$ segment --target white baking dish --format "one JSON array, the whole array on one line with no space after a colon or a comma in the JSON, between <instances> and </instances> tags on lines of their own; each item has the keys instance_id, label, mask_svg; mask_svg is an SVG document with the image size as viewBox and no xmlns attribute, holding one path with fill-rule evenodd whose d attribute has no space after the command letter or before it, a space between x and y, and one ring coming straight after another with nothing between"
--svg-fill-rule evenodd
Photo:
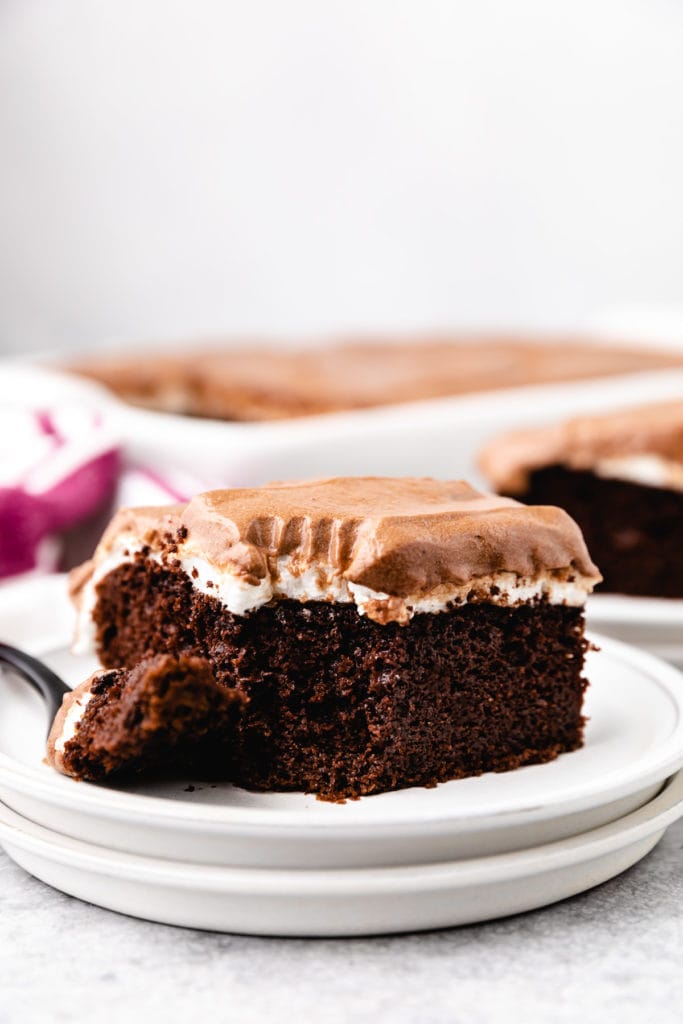
<instances>
[{"instance_id":1,"label":"white baking dish","mask_svg":"<svg viewBox=\"0 0 683 1024\"><path fill-rule=\"evenodd\" d=\"M98 384L59 371L8 360L0 364L0 380L4 399L32 404L77 401L99 408L132 460L160 473L171 468L187 472L203 486L257 485L270 480L335 475L425 475L481 481L476 468L476 453L488 438L503 430L554 421L570 415L683 396L683 370L667 370L569 383L542 385L342 413L259 423L240 423L194 418L142 409L123 402Z\"/></svg>"}]
</instances>

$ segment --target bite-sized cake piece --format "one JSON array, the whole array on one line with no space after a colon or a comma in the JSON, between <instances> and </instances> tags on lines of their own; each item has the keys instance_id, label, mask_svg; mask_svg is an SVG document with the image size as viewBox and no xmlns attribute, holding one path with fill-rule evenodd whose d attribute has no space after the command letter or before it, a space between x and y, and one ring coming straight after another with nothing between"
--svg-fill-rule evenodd
<instances>
[{"instance_id":1,"label":"bite-sized cake piece","mask_svg":"<svg viewBox=\"0 0 683 1024\"><path fill-rule=\"evenodd\" d=\"M601 590L641 596L683 597L683 400L621 410L609 414L576 418L556 425L505 434L491 442L480 455L480 467L496 490L533 505L551 503L565 508L581 528L592 556L597 560L604 578Z\"/></svg>"},{"instance_id":2,"label":"bite-sized cake piece","mask_svg":"<svg viewBox=\"0 0 683 1024\"><path fill-rule=\"evenodd\" d=\"M683 366L682 354L602 345L586 338L526 338L501 336L437 337L382 342L369 340L304 349L237 345L205 350L189 344L182 353L151 351L98 357L71 367L76 372L100 381L129 402L158 410L237 421L270 420L334 412L544 383L623 374L651 369Z\"/></svg>"},{"instance_id":3,"label":"bite-sized cake piece","mask_svg":"<svg viewBox=\"0 0 683 1024\"><path fill-rule=\"evenodd\" d=\"M560 508L528 508L513 501L481 494L465 483L417 479L348 478L209 492L198 496L184 508L129 510L119 513L104 536L92 561L74 575L74 594L79 610L79 648L96 652L105 666L132 666L148 655L166 652L206 657L217 681L249 698L236 725L232 781L251 788L309 790L333 798L419 785L550 759L582 744L584 597L599 577L576 525Z\"/></svg>"},{"instance_id":4,"label":"bite-sized cake piece","mask_svg":"<svg viewBox=\"0 0 683 1024\"><path fill-rule=\"evenodd\" d=\"M47 762L64 774L90 781L162 770L207 772L218 777L228 777L234 746L235 722L245 702L244 695L217 683L207 661L193 656L161 654L141 661L132 669L100 670L66 696L53 724L48 741Z\"/></svg>"}]
</instances>

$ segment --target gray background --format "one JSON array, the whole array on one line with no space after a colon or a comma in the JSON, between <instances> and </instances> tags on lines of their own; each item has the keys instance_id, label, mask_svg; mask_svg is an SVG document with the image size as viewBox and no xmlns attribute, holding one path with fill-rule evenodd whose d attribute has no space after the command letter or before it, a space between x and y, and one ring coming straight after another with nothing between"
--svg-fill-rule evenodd
<instances>
[{"instance_id":1,"label":"gray background","mask_svg":"<svg viewBox=\"0 0 683 1024\"><path fill-rule=\"evenodd\" d=\"M659 309L683 302L683 4L668 0L476 0L286 0L180 2L176 0L5 0L0 6L0 347L6 351L216 331L284 333L480 324L530 327L582 325L626 305Z\"/></svg>"}]
</instances>

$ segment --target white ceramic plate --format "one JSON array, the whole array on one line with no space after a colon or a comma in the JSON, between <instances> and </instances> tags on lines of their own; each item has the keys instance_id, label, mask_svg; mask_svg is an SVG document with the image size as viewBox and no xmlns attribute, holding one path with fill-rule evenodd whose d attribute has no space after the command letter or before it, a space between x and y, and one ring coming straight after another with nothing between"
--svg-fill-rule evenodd
<instances>
[{"instance_id":1,"label":"white ceramic plate","mask_svg":"<svg viewBox=\"0 0 683 1024\"><path fill-rule=\"evenodd\" d=\"M598 594L590 596L587 607L587 619L589 627L614 638L634 644L683 668L683 599L665 599L606 594Z\"/></svg>"},{"instance_id":2,"label":"white ceramic plate","mask_svg":"<svg viewBox=\"0 0 683 1024\"><path fill-rule=\"evenodd\" d=\"M41 699L23 683L6 673L0 688L0 795L10 807L38 823L74 837L134 853L207 863L277 867L342 867L418 863L498 853L560 839L614 820L650 800L663 780L683 765L683 677L673 668L625 645L599 640L602 652L589 654L588 673L592 681L585 706L590 719L584 748L548 764L446 783L431 789L415 788L333 805L303 794L253 793L228 785L210 786L199 781L134 785L123 788L96 786L62 777L43 764L46 721ZM72 684L85 677L93 665L69 654L70 616L64 595L65 579L56 576L0 589L0 636L39 653Z\"/></svg>"},{"instance_id":3,"label":"white ceramic plate","mask_svg":"<svg viewBox=\"0 0 683 1024\"><path fill-rule=\"evenodd\" d=\"M648 804L618 821L569 839L523 851L471 860L387 868L308 871L218 867L140 857L70 839L41 827L0 806L0 841L12 858L32 874L64 892L112 910L168 924L213 930L265 935L298 936L360 935L442 928L509 915L541 907L596 886L633 865L653 848L669 825L683 813L683 774L679 774Z\"/></svg>"}]
</instances>

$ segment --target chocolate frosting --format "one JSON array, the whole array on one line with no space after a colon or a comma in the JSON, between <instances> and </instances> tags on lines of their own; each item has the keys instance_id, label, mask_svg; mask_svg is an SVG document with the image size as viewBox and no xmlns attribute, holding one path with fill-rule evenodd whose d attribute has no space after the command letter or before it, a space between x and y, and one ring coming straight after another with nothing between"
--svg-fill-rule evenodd
<instances>
[{"instance_id":1,"label":"chocolate frosting","mask_svg":"<svg viewBox=\"0 0 683 1024\"><path fill-rule=\"evenodd\" d=\"M496 489L506 493L523 494L528 484L529 473L536 469L551 465L562 465L575 469L592 469L602 460L617 457L646 454L657 455L672 462L683 464L683 399L625 409L602 415L578 417L559 424L521 431L508 432L488 444L480 453L479 464L483 473Z\"/></svg>"},{"instance_id":2,"label":"chocolate frosting","mask_svg":"<svg viewBox=\"0 0 683 1024\"><path fill-rule=\"evenodd\" d=\"M365 477L274 484L256 489L217 490L198 495L184 509L132 510L120 514L105 535L94 561L105 559L118 533L137 529L143 538L162 538L171 523L180 525L179 544L170 547L182 557L197 557L254 585L268 576L277 577L279 558L288 558L289 571L298 575L316 567L330 569L350 583L398 598L422 596L443 587L466 584L479 577L505 572L532 579L544 574L555 574L562 578L583 577L595 583L599 578L577 525L563 510L553 507L527 507L512 500L480 493L465 482ZM149 527L155 516L160 525Z\"/></svg>"}]
</instances>

